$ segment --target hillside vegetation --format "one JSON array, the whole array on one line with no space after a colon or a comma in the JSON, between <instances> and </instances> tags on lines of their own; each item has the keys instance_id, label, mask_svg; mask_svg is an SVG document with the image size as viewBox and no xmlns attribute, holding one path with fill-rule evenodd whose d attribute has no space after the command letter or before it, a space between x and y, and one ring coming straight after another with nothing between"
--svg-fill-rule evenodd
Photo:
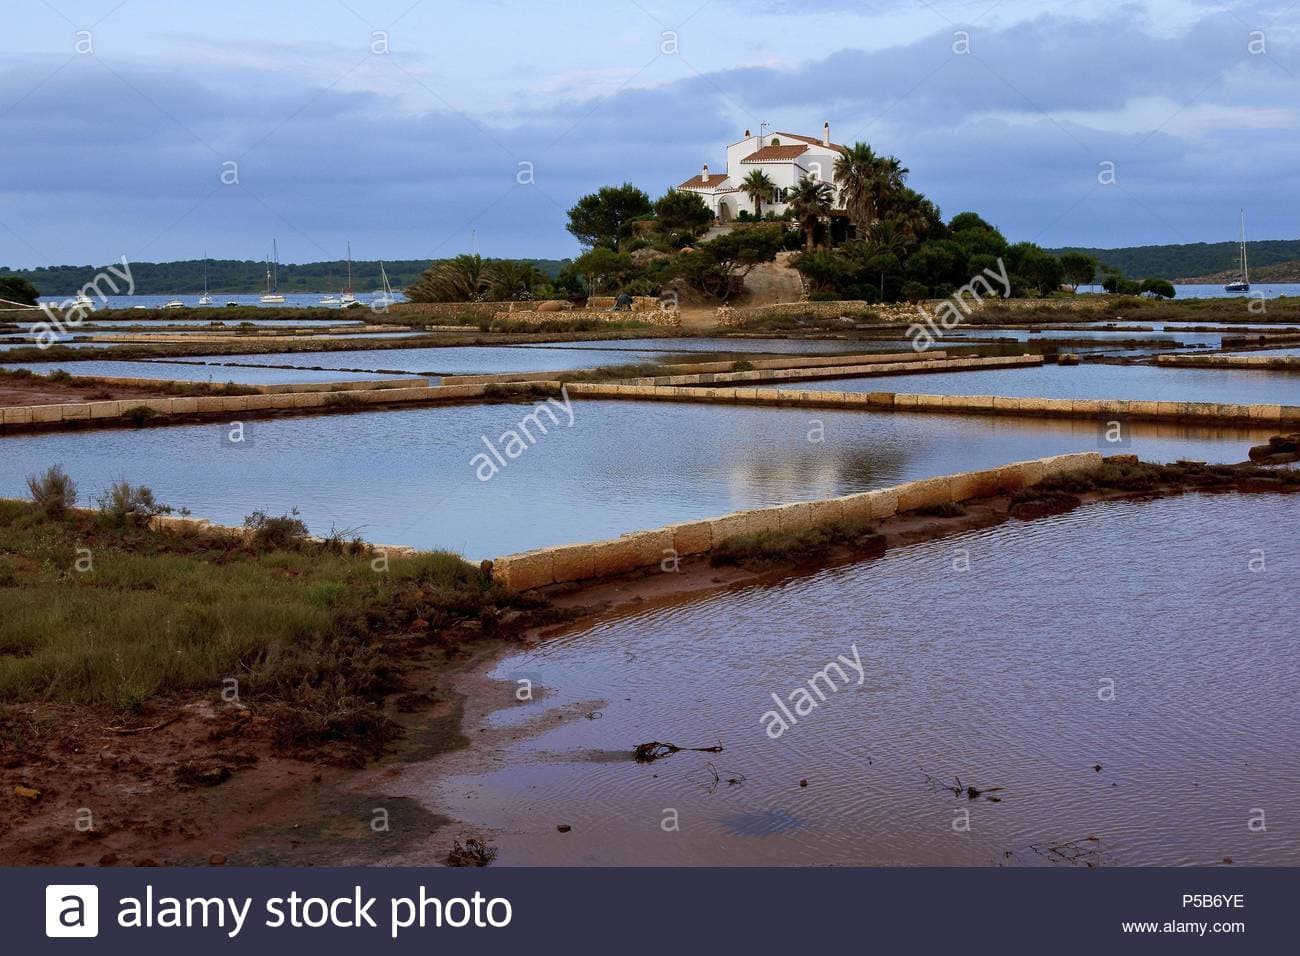
<instances>
[{"instance_id":1,"label":"hillside vegetation","mask_svg":"<svg viewBox=\"0 0 1300 956\"><path fill-rule=\"evenodd\" d=\"M132 262L131 269L137 295L165 295L192 294L202 291L204 284L204 260L187 260L166 263ZM347 260L280 265L277 270L279 291L287 293L310 293L336 291L346 286ZM71 296L108 266L64 265L17 271L0 266L0 278L24 278L47 296ZM208 286L213 294L253 294L265 291L266 265L264 261L212 259L208 264ZM401 260L383 263L391 285L396 290L403 289L430 267L430 260ZM352 263L353 285L358 292L377 291L382 287L379 262L359 260ZM565 263L553 260L526 260L548 275L556 275Z\"/></svg>"},{"instance_id":2,"label":"hillside vegetation","mask_svg":"<svg viewBox=\"0 0 1300 956\"><path fill-rule=\"evenodd\" d=\"M1127 247L1108 249L1070 247L1048 250L1058 255L1070 251L1079 251L1095 257L1102 264L1118 268L1126 276L1140 278L1162 278L1172 280L1201 278L1216 279L1228 273L1235 275L1239 254L1239 243L1228 241L1217 243ZM1300 240L1263 240L1247 243L1247 250L1252 276L1264 281L1270 280L1263 270L1267 267L1289 264L1293 276L1300 267Z\"/></svg>"}]
</instances>

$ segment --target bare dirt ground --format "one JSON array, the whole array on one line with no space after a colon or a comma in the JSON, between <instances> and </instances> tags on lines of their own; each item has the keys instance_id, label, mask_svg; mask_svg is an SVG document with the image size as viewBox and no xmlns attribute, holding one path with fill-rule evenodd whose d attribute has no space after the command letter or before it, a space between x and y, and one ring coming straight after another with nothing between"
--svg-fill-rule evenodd
<instances>
[{"instance_id":1,"label":"bare dirt ground","mask_svg":"<svg viewBox=\"0 0 1300 956\"><path fill-rule=\"evenodd\" d=\"M7 379L0 381L0 406L29 406L80 403L90 401L126 400L140 398L157 397L158 392L127 387L98 385L89 385L74 386L37 379L26 380Z\"/></svg>"}]
</instances>

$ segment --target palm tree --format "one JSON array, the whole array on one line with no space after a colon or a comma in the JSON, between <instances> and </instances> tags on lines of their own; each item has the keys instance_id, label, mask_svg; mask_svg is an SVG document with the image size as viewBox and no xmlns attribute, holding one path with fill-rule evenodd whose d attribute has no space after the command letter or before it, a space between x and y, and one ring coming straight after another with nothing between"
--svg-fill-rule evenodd
<instances>
[{"instance_id":1,"label":"palm tree","mask_svg":"<svg viewBox=\"0 0 1300 956\"><path fill-rule=\"evenodd\" d=\"M805 233L805 249L810 250L814 247L815 235L817 224L830 214L834 195L832 186L828 183L809 177L800 180L789 200L791 211Z\"/></svg>"},{"instance_id":2,"label":"palm tree","mask_svg":"<svg viewBox=\"0 0 1300 956\"><path fill-rule=\"evenodd\" d=\"M761 170L753 170L741 183L742 191L754 202L757 218L762 218L762 203L764 198L772 196L775 188L773 181Z\"/></svg>"},{"instance_id":3,"label":"palm tree","mask_svg":"<svg viewBox=\"0 0 1300 956\"><path fill-rule=\"evenodd\" d=\"M491 263L485 271L489 295L493 301L524 300L531 299L535 290L546 282L546 276L531 262L510 260L500 260Z\"/></svg>"},{"instance_id":4,"label":"palm tree","mask_svg":"<svg viewBox=\"0 0 1300 956\"><path fill-rule=\"evenodd\" d=\"M909 239L904 229L894 220L876 220L869 228L865 246L868 261L874 263L880 270L880 279L879 290L880 300L884 302L886 271L890 265L896 265L909 244Z\"/></svg>"},{"instance_id":5,"label":"palm tree","mask_svg":"<svg viewBox=\"0 0 1300 956\"><path fill-rule=\"evenodd\" d=\"M835 163L835 178L840 187L846 208L860 235L864 235L872 220L882 217L896 198L904 189L908 171L897 158L877 155L867 143L858 142L844 152Z\"/></svg>"},{"instance_id":6,"label":"palm tree","mask_svg":"<svg viewBox=\"0 0 1300 956\"><path fill-rule=\"evenodd\" d=\"M888 218L894 220L910 240L919 242L940 229L942 225L942 219L939 209L933 202L914 190L905 187L893 198Z\"/></svg>"},{"instance_id":7,"label":"palm tree","mask_svg":"<svg viewBox=\"0 0 1300 956\"><path fill-rule=\"evenodd\" d=\"M488 288L490 277L490 264L477 255L460 255L453 259L436 262L408 288L407 295L413 302L456 302L479 301Z\"/></svg>"}]
</instances>

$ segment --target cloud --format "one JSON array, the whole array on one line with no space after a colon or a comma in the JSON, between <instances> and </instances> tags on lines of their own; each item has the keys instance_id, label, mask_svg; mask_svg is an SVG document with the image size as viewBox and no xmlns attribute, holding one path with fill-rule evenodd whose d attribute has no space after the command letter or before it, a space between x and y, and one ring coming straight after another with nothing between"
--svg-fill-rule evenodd
<instances>
[{"instance_id":1,"label":"cloud","mask_svg":"<svg viewBox=\"0 0 1300 956\"><path fill-rule=\"evenodd\" d=\"M198 256L258 257L275 234L288 260L335 258L349 238L367 258L449 255L469 249L473 235L484 254L558 256L576 251L564 227L565 211L580 195L608 182L634 181L655 195L708 163L720 165L724 145L760 123L816 133L828 118L836 141L868 140L910 166L913 183L951 213L974 207L1015 237L1054 244L1116 245L1216 239L1229 229L1237 206L1254 207L1252 232L1262 237L1294 234L1284 212L1297 196L1295 80L1300 70L1291 27L1267 27L1268 55L1250 54L1247 29L1228 13L1205 11L1174 31L1131 10L1124 21L1041 14L1003 27L971 28L969 56L953 53L954 32L945 25L915 41L871 52L846 47L792 67L744 66L699 74L666 56L637 75L573 66L569 78L523 92L506 112L462 112L429 88L421 65L395 75L411 88L395 92L393 71L371 83L365 63L342 82L323 69L277 70L257 50L244 61L185 70L151 59L9 59L0 72L0 116L13 134L0 155L0 261L10 265ZM1120 185L1107 190L1097 184L1098 162L1115 162ZM240 187L221 186L222 163L239 162ZM532 163L536 186L519 183L520 163ZM609 92L592 96L593 80Z\"/></svg>"}]
</instances>

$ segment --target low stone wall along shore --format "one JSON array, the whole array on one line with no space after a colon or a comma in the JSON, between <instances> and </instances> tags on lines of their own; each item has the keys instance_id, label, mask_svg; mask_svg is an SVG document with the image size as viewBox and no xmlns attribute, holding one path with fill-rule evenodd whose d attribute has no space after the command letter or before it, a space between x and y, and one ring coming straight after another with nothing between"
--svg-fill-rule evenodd
<instances>
[{"instance_id":1,"label":"low stone wall along shore","mask_svg":"<svg viewBox=\"0 0 1300 956\"><path fill-rule=\"evenodd\" d=\"M706 554L729 539L769 533L799 532L848 522L866 524L907 512L1021 491L1047 478L1096 470L1103 464L1101 453L1078 453L1016 463L989 470L924 479L889 488L833 498L738 512L712 519L676 524L602 541L535 550L499 558L493 564L493 578L515 591L608 578L661 566L665 560Z\"/></svg>"}]
</instances>

